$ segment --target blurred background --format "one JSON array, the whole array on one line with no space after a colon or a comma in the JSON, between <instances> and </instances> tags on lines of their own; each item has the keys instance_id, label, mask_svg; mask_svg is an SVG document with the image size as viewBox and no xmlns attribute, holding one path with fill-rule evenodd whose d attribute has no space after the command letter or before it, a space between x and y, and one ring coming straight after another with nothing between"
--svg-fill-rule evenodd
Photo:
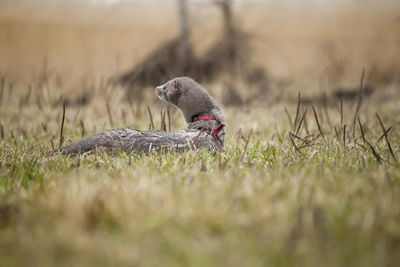
<instances>
[{"instance_id":1,"label":"blurred background","mask_svg":"<svg viewBox=\"0 0 400 267\"><path fill-rule=\"evenodd\" d=\"M205 84L218 83L222 89L214 94L227 105L249 104L264 97L278 99L284 92L301 91L310 94L323 92L334 95L352 91L358 87L362 69L365 68L367 89L371 91L388 87L399 87L400 67L400 2L395 0L370 1L366 0L282 0L278 1L268 0L108 0L1 0L0 7L0 75L13 83L14 88L25 90L45 77L53 82L52 89L67 92L83 92L91 84L107 84L125 89L127 99L142 99L143 92L175 76L188 75Z\"/></svg>"}]
</instances>

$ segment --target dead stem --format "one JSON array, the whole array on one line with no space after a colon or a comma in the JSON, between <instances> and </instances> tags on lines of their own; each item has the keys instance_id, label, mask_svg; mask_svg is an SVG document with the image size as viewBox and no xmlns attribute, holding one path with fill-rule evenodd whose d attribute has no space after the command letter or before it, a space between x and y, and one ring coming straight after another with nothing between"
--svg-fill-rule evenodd
<instances>
[{"instance_id":1,"label":"dead stem","mask_svg":"<svg viewBox=\"0 0 400 267\"><path fill-rule=\"evenodd\" d=\"M4 140L4 127L1 123L0 125L0 132L1 140Z\"/></svg>"},{"instance_id":2,"label":"dead stem","mask_svg":"<svg viewBox=\"0 0 400 267\"><path fill-rule=\"evenodd\" d=\"M170 112L169 108L167 108L167 112L168 124L168 131L171 132L171 121Z\"/></svg>"},{"instance_id":3,"label":"dead stem","mask_svg":"<svg viewBox=\"0 0 400 267\"><path fill-rule=\"evenodd\" d=\"M382 163L382 159L381 157L376 151L372 145L367 139L366 142L370 148L372 153L377 160L380 165Z\"/></svg>"},{"instance_id":4,"label":"dead stem","mask_svg":"<svg viewBox=\"0 0 400 267\"><path fill-rule=\"evenodd\" d=\"M63 104L63 109L62 118L60 132L59 145L60 149L64 141L63 131L64 129L65 113L65 104Z\"/></svg>"},{"instance_id":5,"label":"dead stem","mask_svg":"<svg viewBox=\"0 0 400 267\"><path fill-rule=\"evenodd\" d=\"M359 93L358 97L358 101L356 109L353 120L353 124L352 133L354 139L355 137L355 129L356 121L362 102L362 92L364 85L365 69L363 68L361 77L360 82Z\"/></svg>"},{"instance_id":6,"label":"dead stem","mask_svg":"<svg viewBox=\"0 0 400 267\"><path fill-rule=\"evenodd\" d=\"M390 126L385 132L384 134L381 135L375 143L376 146L385 136L385 133L387 134L392 130L392 126Z\"/></svg>"},{"instance_id":7,"label":"dead stem","mask_svg":"<svg viewBox=\"0 0 400 267\"><path fill-rule=\"evenodd\" d=\"M307 113L307 108L306 108L300 120L297 130L296 129L296 133L297 135L300 131L302 125L304 121L305 117Z\"/></svg>"},{"instance_id":8,"label":"dead stem","mask_svg":"<svg viewBox=\"0 0 400 267\"><path fill-rule=\"evenodd\" d=\"M346 129L347 125L344 125L343 130L343 146L345 149L346 145Z\"/></svg>"},{"instance_id":9,"label":"dead stem","mask_svg":"<svg viewBox=\"0 0 400 267\"><path fill-rule=\"evenodd\" d=\"M114 126L112 115L110 106L108 98L106 104L107 112L108 116L110 125L111 127L115 127Z\"/></svg>"},{"instance_id":10,"label":"dead stem","mask_svg":"<svg viewBox=\"0 0 400 267\"><path fill-rule=\"evenodd\" d=\"M313 105L312 107L313 111L317 125L320 133L324 140L326 141L324 134L320 125L316 111Z\"/></svg>"},{"instance_id":11,"label":"dead stem","mask_svg":"<svg viewBox=\"0 0 400 267\"><path fill-rule=\"evenodd\" d=\"M290 114L287 109L288 108L284 107L284 110L287 116L288 120L290 124L290 127L293 128L293 124Z\"/></svg>"},{"instance_id":12,"label":"dead stem","mask_svg":"<svg viewBox=\"0 0 400 267\"><path fill-rule=\"evenodd\" d=\"M298 148L293 139L292 136L294 136L293 133L289 132L289 137L293 146L294 146L295 150L301 154L303 156L305 156L302 151Z\"/></svg>"},{"instance_id":13,"label":"dead stem","mask_svg":"<svg viewBox=\"0 0 400 267\"><path fill-rule=\"evenodd\" d=\"M85 126L83 121L81 118L80 122L81 130L81 136L82 138L85 134Z\"/></svg>"},{"instance_id":14,"label":"dead stem","mask_svg":"<svg viewBox=\"0 0 400 267\"><path fill-rule=\"evenodd\" d=\"M151 127L150 130L154 130L155 129L154 126L153 118L150 107L149 106L148 104L147 107L150 119L150 123Z\"/></svg>"},{"instance_id":15,"label":"dead stem","mask_svg":"<svg viewBox=\"0 0 400 267\"><path fill-rule=\"evenodd\" d=\"M385 136L385 139L391 155L394 161L398 164L398 161L395 155L387 135L385 128L381 119L379 115L378 114L377 112L376 115L376 116L378 120L383 132Z\"/></svg>"},{"instance_id":16,"label":"dead stem","mask_svg":"<svg viewBox=\"0 0 400 267\"><path fill-rule=\"evenodd\" d=\"M297 127L297 124L299 116L301 101L301 96L299 91L298 96L298 103L296 113L295 119L293 125L293 131L295 131Z\"/></svg>"},{"instance_id":17,"label":"dead stem","mask_svg":"<svg viewBox=\"0 0 400 267\"><path fill-rule=\"evenodd\" d=\"M365 145L366 141L363 128L359 117L358 115L358 122L361 133L361 135L364 143Z\"/></svg>"},{"instance_id":18,"label":"dead stem","mask_svg":"<svg viewBox=\"0 0 400 267\"><path fill-rule=\"evenodd\" d=\"M166 111L162 110L161 111L161 123L160 128L162 131L166 131L166 124L165 119L166 115Z\"/></svg>"}]
</instances>

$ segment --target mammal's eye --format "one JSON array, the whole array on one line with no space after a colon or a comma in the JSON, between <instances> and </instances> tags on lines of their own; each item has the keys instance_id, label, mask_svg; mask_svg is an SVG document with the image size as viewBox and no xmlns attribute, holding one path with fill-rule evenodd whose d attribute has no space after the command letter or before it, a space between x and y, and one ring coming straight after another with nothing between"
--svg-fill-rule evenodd
<instances>
[{"instance_id":1,"label":"mammal's eye","mask_svg":"<svg viewBox=\"0 0 400 267\"><path fill-rule=\"evenodd\" d=\"M167 87L165 86L163 86L163 90L166 90Z\"/></svg>"}]
</instances>

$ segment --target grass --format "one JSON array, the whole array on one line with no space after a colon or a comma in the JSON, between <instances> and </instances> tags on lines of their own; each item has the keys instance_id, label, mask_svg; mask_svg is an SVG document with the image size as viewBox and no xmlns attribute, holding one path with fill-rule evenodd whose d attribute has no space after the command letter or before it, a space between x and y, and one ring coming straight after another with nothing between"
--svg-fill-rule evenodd
<instances>
[{"instance_id":1,"label":"grass","mask_svg":"<svg viewBox=\"0 0 400 267\"><path fill-rule=\"evenodd\" d=\"M400 266L400 156L399 63L398 56L399 39L398 4L394 1L359 3L355 1L324 3L305 1L296 6L286 2L269 3L238 1L235 7L235 20L250 37L253 49L248 59L267 68L270 94L261 96L244 81L237 81L228 76L205 86L221 102L228 86L234 85L243 101L258 99L243 106L224 108L227 136L225 150L215 156L205 151L177 154L153 154L148 156L99 154L68 157L60 155L46 156L47 151L108 128L128 126L139 129L162 128L177 130L185 127L180 113L158 101L150 89L141 98L128 104L122 89L110 87L105 81L109 77L127 70L164 42L175 37L179 29L172 0L149 5L146 1L103 6L62 3L37 5L31 1L3 1L0 5L0 220L0 266L368 266ZM201 56L220 35L222 24L216 6L194 2L190 4L195 53ZM317 99L323 89L329 96L337 88L358 89L360 70L365 67L365 85L371 85L376 89L371 98L340 102L324 107L315 103L305 106L301 100ZM78 100L87 93L87 105L80 105ZM172 122L167 125L161 122L166 113ZM63 112L63 99L69 103Z\"/></svg>"},{"instance_id":2,"label":"grass","mask_svg":"<svg viewBox=\"0 0 400 267\"><path fill-rule=\"evenodd\" d=\"M60 97L55 89L45 99L46 85L32 89L29 98L24 90L14 92L9 102L6 89L2 97L1 116L2 134L0 152L0 266L7 266L131 265L250 266L397 266L400 261L400 169L393 157L399 157L400 148L395 116L398 102L394 98L388 103L365 99L358 112L363 132L358 123L353 139L351 126L357 103L343 103L343 121L348 127L341 126L341 111L334 107L328 107L325 114L321 106L307 107L283 102L238 113L236 109L226 108L228 131L225 150L215 156L205 151L178 154L155 154L148 156L120 154L113 156L107 154L70 157L59 155L48 157L45 153L59 144L63 107L51 104ZM66 106L63 128L64 144L112 125L124 125L125 120L134 122L133 127L145 129L149 126L148 108L154 111L163 108L155 102L148 106L123 102L123 93L111 88L93 89L93 100L88 106L80 107ZM174 130L183 126L179 113L171 109ZM152 116L154 128L161 124L161 116ZM380 138L389 125L394 127L385 137ZM289 110L289 117L297 120L290 122L283 109ZM382 116L381 122L373 115L379 111ZM393 155L389 149L386 137L391 146Z\"/></svg>"}]
</instances>

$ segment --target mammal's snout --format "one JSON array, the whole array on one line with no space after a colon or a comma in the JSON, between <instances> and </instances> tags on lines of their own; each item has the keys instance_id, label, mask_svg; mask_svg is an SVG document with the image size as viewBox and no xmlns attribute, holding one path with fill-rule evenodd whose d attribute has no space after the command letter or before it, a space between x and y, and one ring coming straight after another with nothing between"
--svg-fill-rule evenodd
<instances>
[{"instance_id":1,"label":"mammal's snout","mask_svg":"<svg viewBox=\"0 0 400 267\"><path fill-rule=\"evenodd\" d=\"M155 89L157 96L161 98L162 99L164 99L166 92L166 87L163 85L159 85L161 86L157 86Z\"/></svg>"},{"instance_id":2,"label":"mammal's snout","mask_svg":"<svg viewBox=\"0 0 400 267\"><path fill-rule=\"evenodd\" d=\"M160 94L163 90L163 86L162 85L160 86L155 87L155 90L158 95L160 95Z\"/></svg>"}]
</instances>

